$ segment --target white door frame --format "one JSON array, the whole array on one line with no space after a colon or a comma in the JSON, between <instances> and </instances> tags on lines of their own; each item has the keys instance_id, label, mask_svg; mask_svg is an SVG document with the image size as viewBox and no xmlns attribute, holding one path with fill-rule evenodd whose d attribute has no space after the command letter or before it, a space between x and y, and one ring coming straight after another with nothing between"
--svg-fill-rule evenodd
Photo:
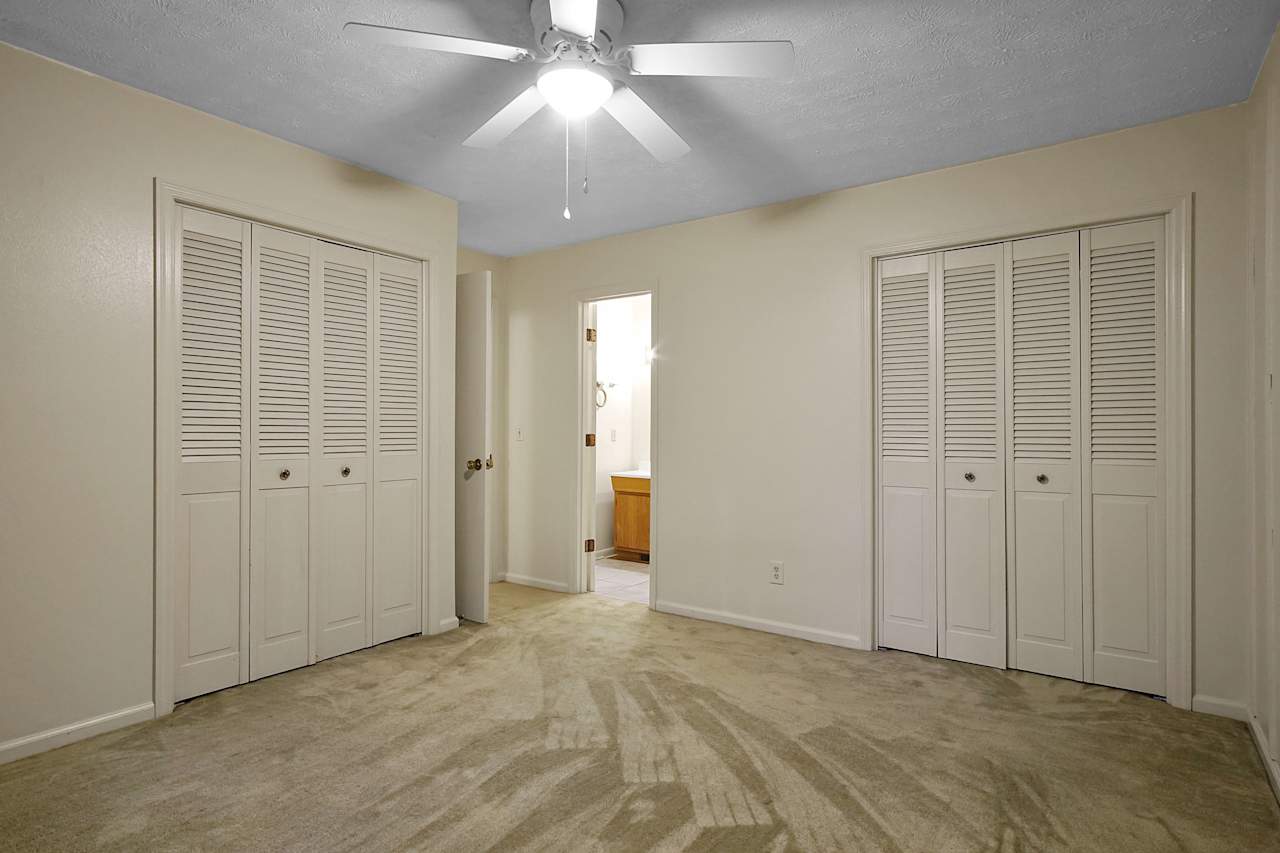
<instances>
[{"instance_id":1,"label":"white door frame","mask_svg":"<svg viewBox=\"0 0 1280 853\"><path fill-rule=\"evenodd\" d=\"M1165 390L1164 433L1161 440L1165 463L1166 525L1166 700L1176 707L1190 709L1193 697L1194 623L1193 389L1192 378L1193 192L1178 195L1142 200L1078 214L1015 220L1002 227L987 227L940 234L864 248L858 269L862 287L860 326L863 332L861 376L871 402L865 419L857 426L861 446L866 448L869 476L862 492L865 565L872 569L863 574L862 611L867 627L867 649L877 648L876 602L882 586L876 552L876 422L874 292L876 261L890 257L938 251L1162 216L1165 223L1167 274L1165 284Z\"/></svg>"},{"instance_id":2,"label":"white door frame","mask_svg":"<svg viewBox=\"0 0 1280 853\"><path fill-rule=\"evenodd\" d=\"M432 625L428 606L429 578L436 563L452 571L452 561L444 559L443 544L453 545L452 512L432 512L432 506L451 500L453 492L453 463L443 431L431 429L431 423L453 423L451 395L441 395L440 388L451 387L451 377L433 375L432 348L442 344L452 349L453 318L437 308L442 286L431 275L433 259L414 247L385 238L156 178L154 184L155 334L155 380L154 631L153 693L156 718L172 712L174 704L173 639L173 565L174 501L176 493L176 400L179 259L174 256L179 205L202 209L375 252L402 257L422 265L424 325L427 338L423 351L422 454L422 496L420 609L423 633L436 633L457 626L456 618L449 624ZM450 530L437 529L445 515L450 516Z\"/></svg>"},{"instance_id":3,"label":"white door frame","mask_svg":"<svg viewBox=\"0 0 1280 853\"><path fill-rule=\"evenodd\" d=\"M594 506L594 488L587 490L584 438L590 415L586 407L588 400L595 397L584 392L584 385L588 380L585 369L586 343L583 331L586 327L587 313L590 303L631 296L649 295L651 312L650 346L656 354L651 363L650 400L650 517L649 609L657 609L658 596L659 536L659 417L658 394L661 357L659 346L659 300L660 282L656 281L648 286L618 284L578 291L572 295L576 335L578 419L574 442L574 456L576 460L574 537L573 548L574 559L569 587L571 594L588 592L589 569L582 557L583 542L589 538L585 512L588 499Z\"/></svg>"}]
</instances>

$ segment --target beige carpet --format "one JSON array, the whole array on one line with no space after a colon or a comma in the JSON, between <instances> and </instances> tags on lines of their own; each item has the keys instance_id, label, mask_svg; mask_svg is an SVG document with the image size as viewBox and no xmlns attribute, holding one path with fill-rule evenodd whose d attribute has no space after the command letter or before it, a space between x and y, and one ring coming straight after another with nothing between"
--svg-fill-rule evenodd
<instances>
[{"instance_id":1,"label":"beige carpet","mask_svg":"<svg viewBox=\"0 0 1280 853\"><path fill-rule=\"evenodd\" d=\"M493 621L436 638L405 640L192 701L171 716L0 767L0 850L471 850L974 851L1280 851L1280 815L1245 727L1237 722L1176 710L1154 700L1109 689L895 653L859 653L651 612L639 605L590 596L571 597L501 584L493 589Z\"/></svg>"}]
</instances>

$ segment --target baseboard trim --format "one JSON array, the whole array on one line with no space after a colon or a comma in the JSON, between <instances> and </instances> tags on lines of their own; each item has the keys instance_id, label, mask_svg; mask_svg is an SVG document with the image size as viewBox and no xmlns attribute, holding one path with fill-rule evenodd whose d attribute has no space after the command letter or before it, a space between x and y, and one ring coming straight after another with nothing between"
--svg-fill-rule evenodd
<instances>
[{"instance_id":1,"label":"baseboard trim","mask_svg":"<svg viewBox=\"0 0 1280 853\"><path fill-rule=\"evenodd\" d=\"M460 621L457 616L440 620L437 626L437 630L433 634L440 634L458 628L460 625Z\"/></svg>"},{"instance_id":2,"label":"baseboard trim","mask_svg":"<svg viewBox=\"0 0 1280 853\"><path fill-rule=\"evenodd\" d=\"M506 582L514 584L538 588L556 592L567 593L569 588L567 583L555 581L551 581L531 576L508 573L505 578Z\"/></svg>"},{"instance_id":3,"label":"baseboard trim","mask_svg":"<svg viewBox=\"0 0 1280 853\"><path fill-rule=\"evenodd\" d=\"M1268 741L1266 736L1258 722L1256 715L1250 714L1247 723L1263 764L1274 794L1280 803L1280 762L1271 757Z\"/></svg>"},{"instance_id":4,"label":"baseboard trim","mask_svg":"<svg viewBox=\"0 0 1280 853\"><path fill-rule=\"evenodd\" d=\"M667 601L658 601L656 608L659 612L714 622L836 646L855 649L866 649L865 645L858 636L731 613L679 604Z\"/></svg>"},{"instance_id":5,"label":"baseboard trim","mask_svg":"<svg viewBox=\"0 0 1280 853\"><path fill-rule=\"evenodd\" d=\"M1247 707L1243 703L1203 694L1196 694L1192 700L1192 710L1198 712L1220 716L1249 723L1251 716Z\"/></svg>"},{"instance_id":6,"label":"baseboard trim","mask_svg":"<svg viewBox=\"0 0 1280 853\"><path fill-rule=\"evenodd\" d=\"M141 704L41 732L0 743L0 765L130 725L155 718L155 710L153 701Z\"/></svg>"},{"instance_id":7,"label":"baseboard trim","mask_svg":"<svg viewBox=\"0 0 1280 853\"><path fill-rule=\"evenodd\" d=\"M595 551L595 560L611 558L616 555L617 551L616 547L611 546Z\"/></svg>"}]
</instances>

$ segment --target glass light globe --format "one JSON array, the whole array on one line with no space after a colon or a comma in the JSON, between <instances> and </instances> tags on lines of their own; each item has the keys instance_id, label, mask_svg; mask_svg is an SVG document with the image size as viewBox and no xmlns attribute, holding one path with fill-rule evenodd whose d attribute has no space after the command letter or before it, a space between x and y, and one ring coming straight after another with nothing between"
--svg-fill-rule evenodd
<instances>
[{"instance_id":1,"label":"glass light globe","mask_svg":"<svg viewBox=\"0 0 1280 853\"><path fill-rule=\"evenodd\" d=\"M577 60L564 60L546 66L538 77L537 88L553 109L570 119L584 118L595 112L609 100L614 90L610 79Z\"/></svg>"}]
</instances>

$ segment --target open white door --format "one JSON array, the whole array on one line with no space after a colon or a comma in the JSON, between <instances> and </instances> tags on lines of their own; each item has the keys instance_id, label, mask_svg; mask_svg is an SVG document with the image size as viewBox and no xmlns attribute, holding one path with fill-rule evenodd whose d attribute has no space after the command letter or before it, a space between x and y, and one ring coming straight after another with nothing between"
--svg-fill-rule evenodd
<instances>
[{"instance_id":1,"label":"open white door","mask_svg":"<svg viewBox=\"0 0 1280 853\"><path fill-rule=\"evenodd\" d=\"M580 491L580 527L583 542L580 551L580 590L591 593L595 588L594 568L596 532L596 435L597 412L596 399L597 361L597 305L585 302L583 314L580 407L582 414L582 453Z\"/></svg>"},{"instance_id":2,"label":"open white door","mask_svg":"<svg viewBox=\"0 0 1280 853\"><path fill-rule=\"evenodd\" d=\"M487 473L496 464L491 451L491 436L493 386L492 341L492 290L491 273L486 271L459 276L457 281L456 424L457 469L456 490L456 605L458 617L474 622L487 623L490 568L490 548Z\"/></svg>"}]
</instances>

